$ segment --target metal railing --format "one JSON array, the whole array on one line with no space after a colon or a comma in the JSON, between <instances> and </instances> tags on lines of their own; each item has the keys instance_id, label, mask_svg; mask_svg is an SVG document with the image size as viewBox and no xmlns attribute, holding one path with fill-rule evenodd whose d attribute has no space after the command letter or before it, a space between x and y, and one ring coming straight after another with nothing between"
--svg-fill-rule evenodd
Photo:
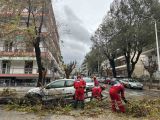
<instances>
[{"instance_id":1,"label":"metal railing","mask_svg":"<svg viewBox=\"0 0 160 120\"><path fill-rule=\"evenodd\" d=\"M38 70L38 68L1 68L0 70L0 74L37 74Z\"/></svg>"}]
</instances>

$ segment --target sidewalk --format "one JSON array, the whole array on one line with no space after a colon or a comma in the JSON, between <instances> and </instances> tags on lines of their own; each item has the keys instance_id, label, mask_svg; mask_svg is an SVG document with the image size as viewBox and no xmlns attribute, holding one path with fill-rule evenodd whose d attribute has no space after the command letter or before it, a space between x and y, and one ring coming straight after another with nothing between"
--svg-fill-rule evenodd
<instances>
[{"instance_id":1,"label":"sidewalk","mask_svg":"<svg viewBox=\"0 0 160 120\"><path fill-rule=\"evenodd\" d=\"M0 87L0 91L4 91L2 90L5 89L9 88L11 90L16 90L18 92L26 92L32 88L35 88L33 87L25 87L21 86L23 87Z\"/></svg>"},{"instance_id":2,"label":"sidewalk","mask_svg":"<svg viewBox=\"0 0 160 120\"><path fill-rule=\"evenodd\" d=\"M148 86L144 86L143 89L147 91L151 91L160 92L160 88L158 91L157 87L155 88L151 88L150 90Z\"/></svg>"}]
</instances>

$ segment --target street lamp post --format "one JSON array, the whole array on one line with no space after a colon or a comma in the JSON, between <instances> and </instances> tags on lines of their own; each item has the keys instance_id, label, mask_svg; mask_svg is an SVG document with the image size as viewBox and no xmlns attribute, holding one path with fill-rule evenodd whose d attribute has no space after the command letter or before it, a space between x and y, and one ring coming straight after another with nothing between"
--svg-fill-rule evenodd
<instances>
[{"instance_id":1,"label":"street lamp post","mask_svg":"<svg viewBox=\"0 0 160 120\"><path fill-rule=\"evenodd\" d=\"M155 29L156 41L157 53L157 59L158 69L158 73L160 70L160 61L159 48L158 38L157 31L157 25L156 20L154 20L155 24Z\"/></svg>"},{"instance_id":2,"label":"street lamp post","mask_svg":"<svg viewBox=\"0 0 160 120\"><path fill-rule=\"evenodd\" d=\"M159 76L160 72L160 59L159 55L160 57L159 52L159 45L158 40L157 29L157 25L156 20L154 20L155 24L155 31L156 39L157 53L157 61L158 67L158 71L156 75L156 77L158 73L158 79L160 75ZM160 79L159 81L159 88L160 86Z\"/></svg>"}]
</instances>

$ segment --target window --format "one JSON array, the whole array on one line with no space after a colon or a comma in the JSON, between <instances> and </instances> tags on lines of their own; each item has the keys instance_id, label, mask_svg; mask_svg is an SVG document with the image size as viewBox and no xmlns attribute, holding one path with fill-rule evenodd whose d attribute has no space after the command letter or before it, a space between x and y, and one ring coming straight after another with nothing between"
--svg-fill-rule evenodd
<instances>
[{"instance_id":1,"label":"window","mask_svg":"<svg viewBox=\"0 0 160 120\"><path fill-rule=\"evenodd\" d=\"M10 72L10 70L11 62L6 60L4 61L2 61L2 74L9 74Z\"/></svg>"},{"instance_id":2,"label":"window","mask_svg":"<svg viewBox=\"0 0 160 120\"><path fill-rule=\"evenodd\" d=\"M49 83L49 88L60 88L64 87L64 85L65 81L57 81L55 82L54 82L50 84Z\"/></svg>"},{"instance_id":3,"label":"window","mask_svg":"<svg viewBox=\"0 0 160 120\"><path fill-rule=\"evenodd\" d=\"M69 81L66 81L66 87L72 87L74 83L75 82L71 80L67 80Z\"/></svg>"},{"instance_id":4,"label":"window","mask_svg":"<svg viewBox=\"0 0 160 120\"><path fill-rule=\"evenodd\" d=\"M25 71L24 69L25 73L26 74L32 74L33 65L33 61L25 61Z\"/></svg>"},{"instance_id":5,"label":"window","mask_svg":"<svg viewBox=\"0 0 160 120\"><path fill-rule=\"evenodd\" d=\"M12 50L13 43L11 42L6 41L4 44L4 51L7 52L11 52Z\"/></svg>"}]
</instances>

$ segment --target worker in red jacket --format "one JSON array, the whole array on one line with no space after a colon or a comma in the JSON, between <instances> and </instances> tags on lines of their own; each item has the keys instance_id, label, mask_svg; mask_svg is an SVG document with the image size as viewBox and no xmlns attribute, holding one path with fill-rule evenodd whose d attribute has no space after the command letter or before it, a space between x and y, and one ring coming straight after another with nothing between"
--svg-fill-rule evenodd
<instances>
[{"instance_id":1,"label":"worker in red jacket","mask_svg":"<svg viewBox=\"0 0 160 120\"><path fill-rule=\"evenodd\" d=\"M94 83L94 85L97 86L99 85L99 83L96 77L96 76L93 77Z\"/></svg>"},{"instance_id":2,"label":"worker in red jacket","mask_svg":"<svg viewBox=\"0 0 160 120\"><path fill-rule=\"evenodd\" d=\"M74 108L78 108L77 107L79 101L81 103L81 107L83 110L84 106L84 95L86 84L86 83L82 78L81 80L81 76L77 76L77 79L74 83L75 93L74 100L75 100L74 104Z\"/></svg>"},{"instance_id":3,"label":"worker in red jacket","mask_svg":"<svg viewBox=\"0 0 160 120\"><path fill-rule=\"evenodd\" d=\"M115 111L113 112L117 111L116 108L116 104L117 104L120 110L120 111L124 113L125 112L125 108L123 104L122 103L121 99L126 103L127 103L127 100L125 99L124 92L124 86L120 83L116 81L115 81L111 87L109 91L110 96L112 103L112 111ZM121 98L120 96L119 94L121 94Z\"/></svg>"},{"instance_id":4,"label":"worker in red jacket","mask_svg":"<svg viewBox=\"0 0 160 120\"><path fill-rule=\"evenodd\" d=\"M102 100L102 91L106 89L107 86L105 85L102 86L98 85L96 87L95 85L92 89L92 98L96 98L98 100Z\"/></svg>"},{"instance_id":5,"label":"worker in red jacket","mask_svg":"<svg viewBox=\"0 0 160 120\"><path fill-rule=\"evenodd\" d=\"M101 100L102 98L102 93L101 95L102 91L102 88L100 86L96 86L92 88L92 98L97 98L95 99Z\"/></svg>"}]
</instances>

